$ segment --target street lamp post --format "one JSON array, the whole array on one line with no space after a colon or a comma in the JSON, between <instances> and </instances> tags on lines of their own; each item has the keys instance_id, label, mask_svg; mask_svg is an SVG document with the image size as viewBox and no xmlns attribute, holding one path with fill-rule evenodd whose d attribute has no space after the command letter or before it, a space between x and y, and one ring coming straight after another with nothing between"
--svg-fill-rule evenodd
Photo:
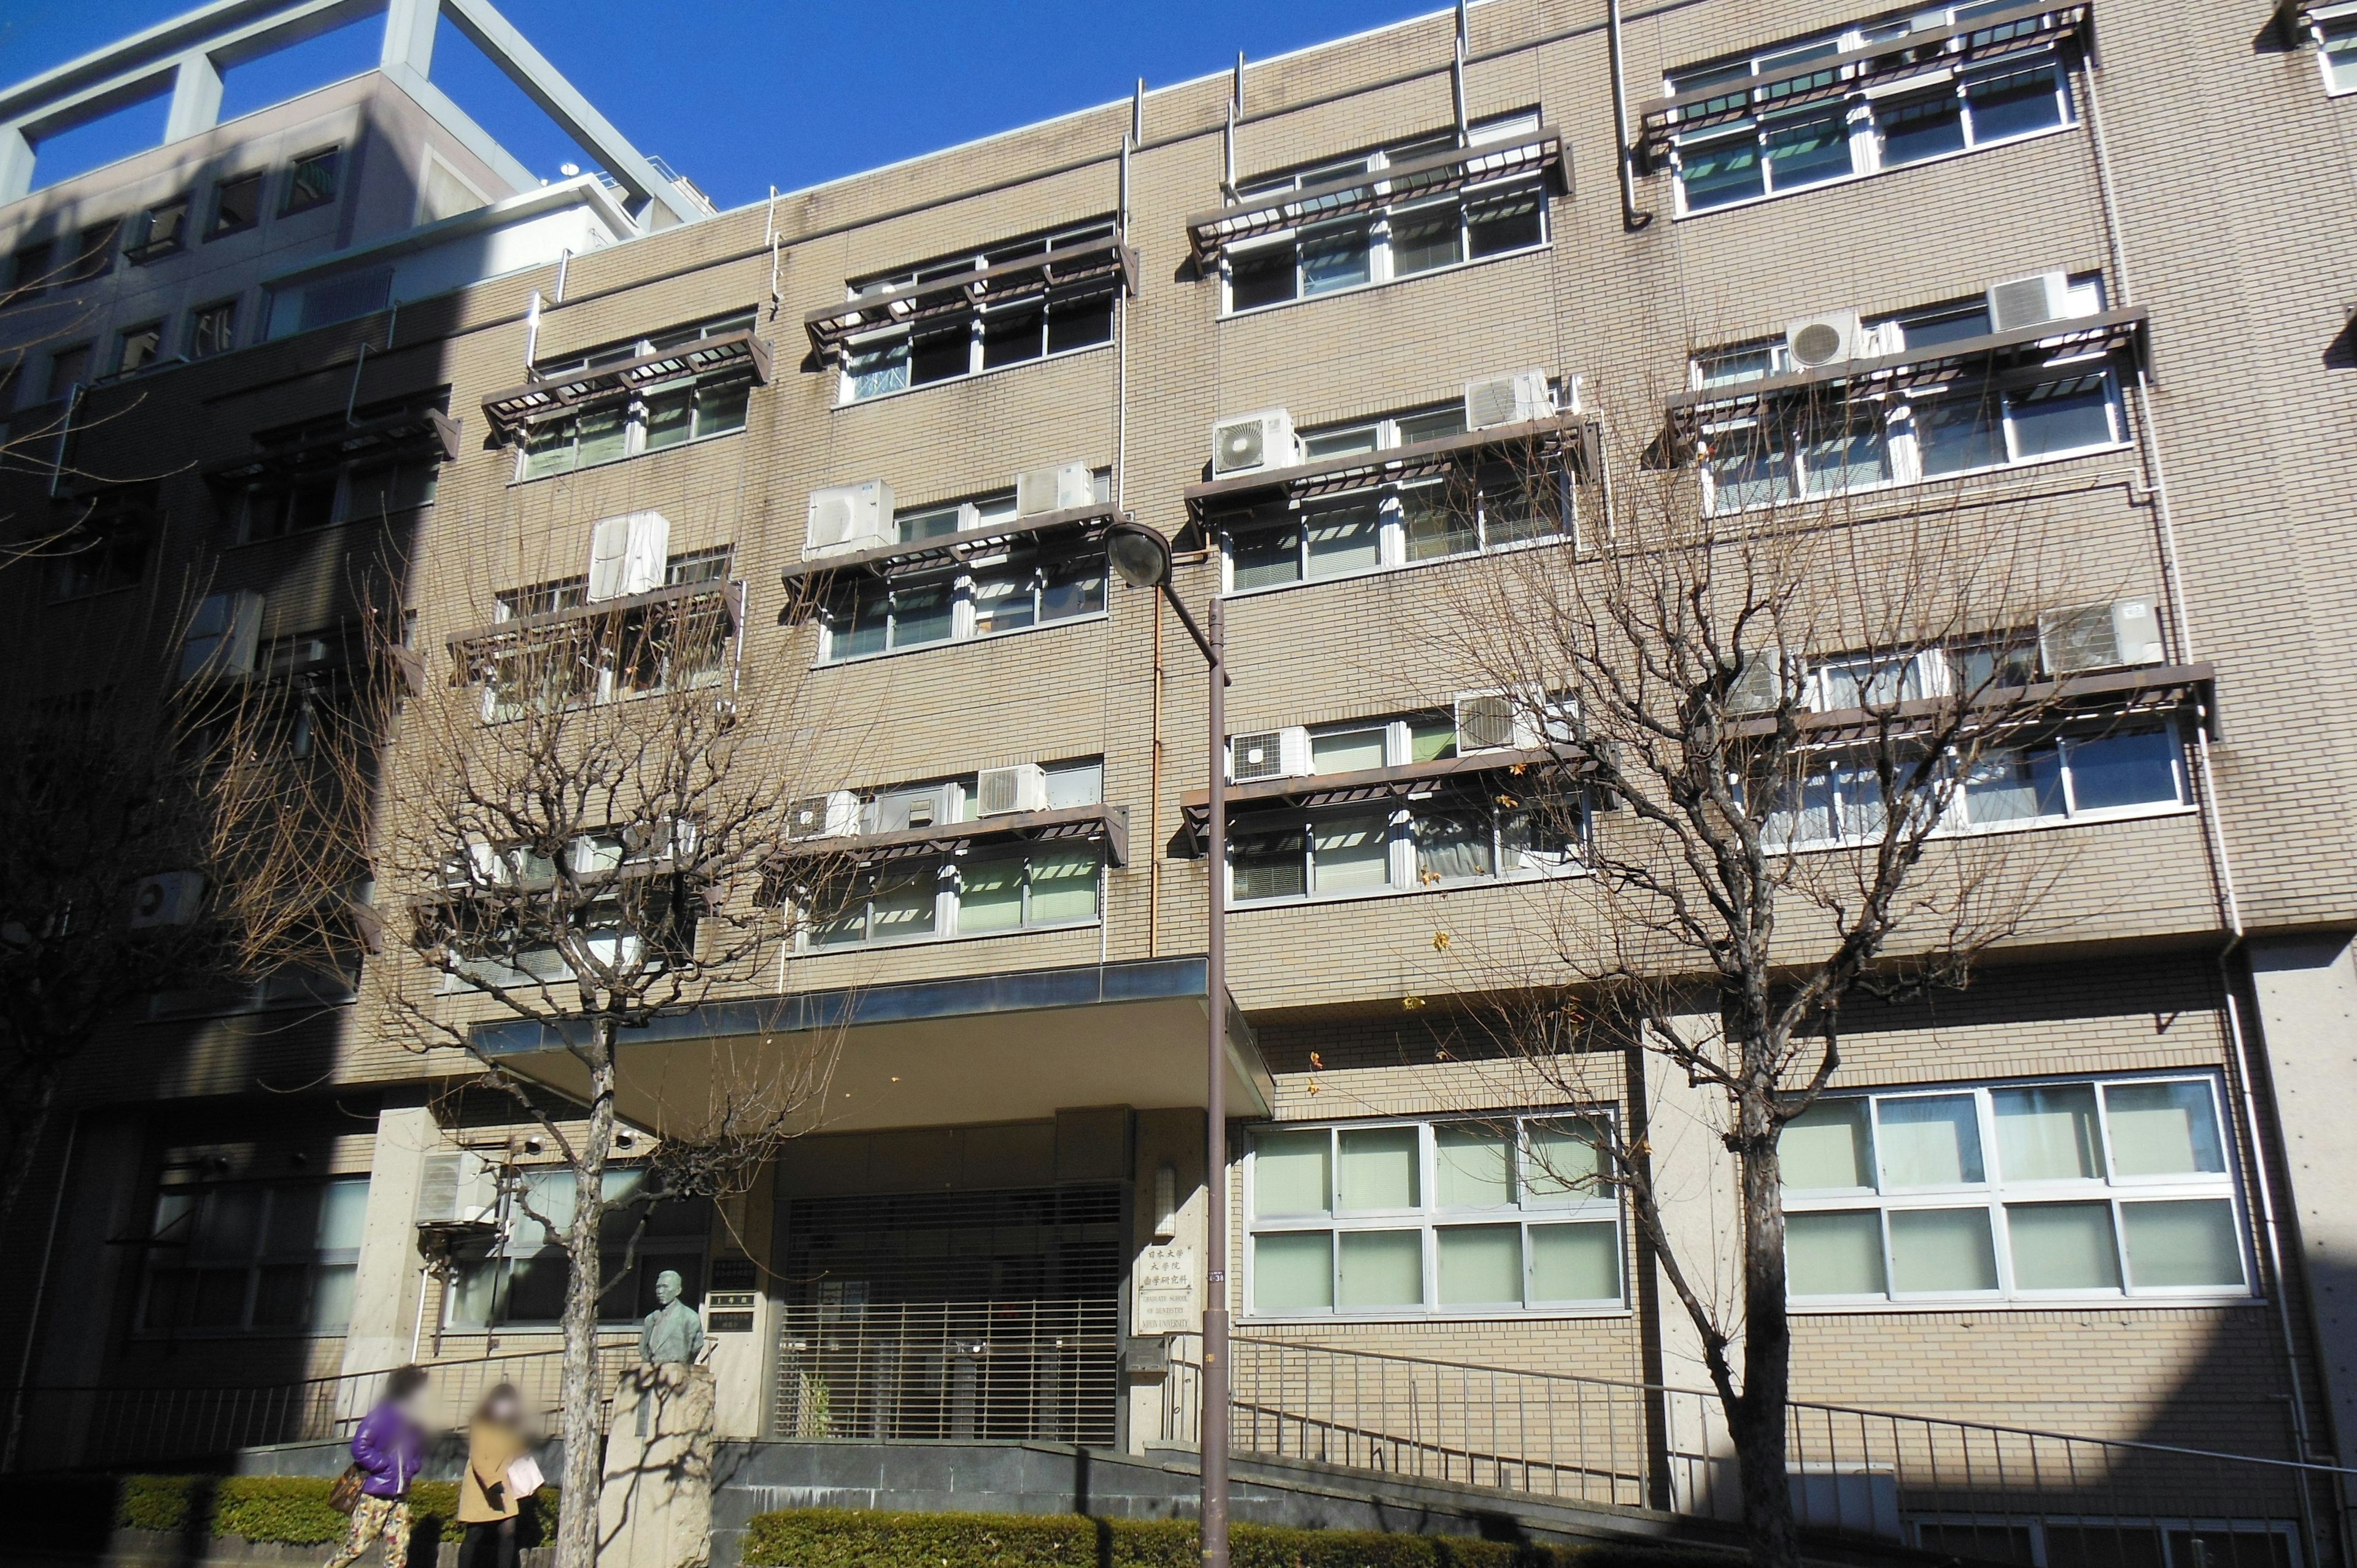
<instances>
[{"instance_id":1,"label":"street lamp post","mask_svg":"<svg viewBox=\"0 0 2357 1568\"><path fill-rule=\"evenodd\" d=\"M1208 662L1208 812L1206 854L1208 888L1207 986L1206 1293L1202 1321L1201 1405L1199 1424L1200 1558L1206 1568L1229 1568L1229 1321L1226 1282L1227 1229L1225 1098L1227 1063L1225 964L1226 852L1224 631L1222 601L1215 594L1207 615L1208 631L1199 626L1171 586L1171 550L1168 539L1151 528L1126 519L1109 527L1105 540L1111 570L1126 583L1160 591Z\"/></svg>"}]
</instances>

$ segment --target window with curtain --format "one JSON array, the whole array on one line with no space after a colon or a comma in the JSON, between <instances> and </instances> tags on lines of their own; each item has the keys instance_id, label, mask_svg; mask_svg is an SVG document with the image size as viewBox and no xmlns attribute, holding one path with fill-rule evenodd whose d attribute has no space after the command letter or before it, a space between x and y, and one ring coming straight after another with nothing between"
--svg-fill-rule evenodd
<instances>
[{"instance_id":1,"label":"window with curtain","mask_svg":"<svg viewBox=\"0 0 2357 1568\"><path fill-rule=\"evenodd\" d=\"M181 1336L341 1333L349 1319L369 1186L365 1176L298 1181L167 1184L157 1192L138 1323L143 1333Z\"/></svg>"},{"instance_id":2,"label":"window with curtain","mask_svg":"<svg viewBox=\"0 0 2357 1568\"><path fill-rule=\"evenodd\" d=\"M1466 1316L1614 1310L1624 1302L1619 1201L1603 1176L1606 1124L1598 1113L1565 1111L1465 1118L1267 1128L1255 1134L1246 1163L1248 1311L1255 1317Z\"/></svg>"},{"instance_id":3,"label":"window with curtain","mask_svg":"<svg viewBox=\"0 0 2357 1568\"><path fill-rule=\"evenodd\" d=\"M1780 1145L1785 1194L1789 1293L1795 1303L1960 1299L2032 1301L2054 1297L2244 1297L2251 1290L2218 1079L2204 1075L2016 1083L1825 1097L1785 1128Z\"/></svg>"}]
</instances>

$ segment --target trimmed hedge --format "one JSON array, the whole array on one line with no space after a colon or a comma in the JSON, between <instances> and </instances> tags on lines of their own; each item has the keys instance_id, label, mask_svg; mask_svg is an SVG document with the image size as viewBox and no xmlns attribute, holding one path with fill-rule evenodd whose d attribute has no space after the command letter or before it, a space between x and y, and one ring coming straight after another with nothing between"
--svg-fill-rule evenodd
<instances>
[{"instance_id":1,"label":"trimmed hedge","mask_svg":"<svg viewBox=\"0 0 2357 1568\"><path fill-rule=\"evenodd\" d=\"M188 1534L194 1525L199 1534L297 1546L327 1545L343 1540L350 1519L328 1503L332 1481L326 1478L253 1476L134 1476L123 1477L116 1494L113 1522L120 1527L175 1534ZM457 1486L455 1482L419 1481L408 1495L413 1513L413 1540L461 1541L465 1528L457 1520ZM526 1508L554 1510L556 1493L545 1487Z\"/></svg>"},{"instance_id":2,"label":"trimmed hedge","mask_svg":"<svg viewBox=\"0 0 2357 1568\"><path fill-rule=\"evenodd\" d=\"M1099 1520L1070 1515L924 1514L813 1509L766 1513L750 1520L741 1554L746 1568L1197 1568L1200 1558L1193 1520ZM1238 1525L1232 1526L1232 1560L1236 1568L1725 1568L1730 1560L1723 1553L1614 1545L1554 1547L1456 1537Z\"/></svg>"}]
</instances>

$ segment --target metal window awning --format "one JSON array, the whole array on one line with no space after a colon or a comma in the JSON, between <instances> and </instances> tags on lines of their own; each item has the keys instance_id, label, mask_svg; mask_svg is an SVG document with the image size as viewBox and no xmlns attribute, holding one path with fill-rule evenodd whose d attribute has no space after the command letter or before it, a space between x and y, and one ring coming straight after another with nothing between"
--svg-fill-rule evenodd
<instances>
[{"instance_id":1,"label":"metal window awning","mask_svg":"<svg viewBox=\"0 0 2357 1568\"><path fill-rule=\"evenodd\" d=\"M883 579L913 576L1004 552L1017 541L1051 534L1074 533L1078 542L1088 542L1114 522L1128 521L1132 514L1109 503L1093 503L1087 506L1039 514L947 534L795 562L785 566L780 575L790 594L789 616L805 609L837 578Z\"/></svg>"},{"instance_id":2,"label":"metal window awning","mask_svg":"<svg viewBox=\"0 0 2357 1568\"><path fill-rule=\"evenodd\" d=\"M1291 467L1261 471L1187 487L1181 493L1191 520L1199 522L1219 512L1247 510L1279 499L1289 504L1305 499L1447 476L1491 451L1522 445L1534 461L1555 461L1568 455L1576 473L1584 476L1597 472L1599 431L1587 415L1573 413L1549 419L1504 425L1397 447L1339 456Z\"/></svg>"},{"instance_id":3,"label":"metal window awning","mask_svg":"<svg viewBox=\"0 0 2357 1568\"><path fill-rule=\"evenodd\" d=\"M1082 244L1046 250L986 267L898 289L885 290L807 313L803 323L813 350L823 362L839 362L850 338L897 327L910 326L985 308L997 309L1027 303L1075 301L1114 293L1135 295L1137 285L1136 252L1114 236Z\"/></svg>"},{"instance_id":4,"label":"metal window awning","mask_svg":"<svg viewBox=\"0 0 2357 1568\"><path fill-rule=\"evenodd\" d=\"M1191 257L1200 269L1215 265L1229 247L1254 238L1321 221L1372 212L1390 206L1507 178L1559 169L1562 159L1561 139L1555 128L1543 126L1519 138L1429 153L1400 160L1381 171L1353 175L1246 201L1190 218L1188 223Z\"/></svg>"},{"instance_id":5,"label":"metal window awning","mask_svg":"<svg viewBox=\"0 0 2357 1568\"><path fill-rule=\"evenodd\" d=\"M2056 5L2052 0L2029 0L2024 4L1972 20L1874 42L1833 55L1727 80L1663 99L1643 113L1640 146L1650 155L1661 153L1680 134L1865 91L1903 90L1910 76L1932 74L1959 66L1981 66L2052 46L2062 39L2082 37L2091 25L2091 6L2083 3Z\"/></svg>"},{"instance_id":6,"label":"metal window awning","mask_svg":"<svg viewBox=\"0 0 2357 1568\"><path fill-rule=\"evenodd\" d=\"M1899 353L1676 394L1664 403L1672 425L1685 434L1706 420L1734 415L1775 401L1840 386L1848 396L1909 389L2037 366L2064 356L2103 356L2140 346L2148 326L2148 312L2139 306L1902 350Z\"/></svg>"},{"instance_id":7,"label":"metal window awning","mask_svg":"<svg viewBox=\"0 0 2357 1568\"><path fill-rule=\"evenodd\" d=\"M490 660L540 634L572 627L580 627L662 607L676 607L684 614L716 608L727 616L730 636L742 629L746 593L744 583L709 581L669 585L642 594L597 601L571 608L543 612L492 623L449 636L446 644L454 662L452 684L464 686L479 679Z\"/></svg>"},{"instance_id":8,"label":"metal window awning","mask_svg":"<svg viewBox=\"0 0 2357 1568\"><path fill-rule=\"evenodd\" d=\"M2195 706L2207 714L2214 708L2215 665L2206 662L2161 664L2066 675L2018 687L1992 688L1975 701L1974 707L1989 712L2003 727L2053 726L2093 715L2125 717ZM1793 714L1803 746L1831 746L1905 736L1953 719L1954 706L1937 698L1898 703L1884 709L1851 709ZM1735 722L1728 729L1737 737L1764 738L1776 733L1778 720L1770 715Z\"/></svg>"},{"instance_id":9,"label":"metal window awning","mask_svg":"<svg viewBox=\"0 0 2357 1568\"><path fill-rule=\"evenodd\" d=\"M860 868L901 860L936 857L961 853L970 846L1022 842L1103 841L1108 864L1117 868L1128 865L1128 811L1120 805L1091 804L973 819L886 832L823 837L802 842L782 858L788 865L798 860L831 860Z\"/></svg>"},{"instance_id":10,"label":"metal window awning","mask_svg":"<svg viewBox=\"0 0 2357 1568\"><path fill-rule=\"evenodd\" d=\"M1230 785L1225 793L1230 813L1280 804L1306 810L1431 796L1450 784L1498 773L1518 771L1558 779L1592 771L1592 762L1585 748L1568 744L1538 748L1483 750L1457 757L1328 774L1258 780ZM1204 854L1209 814L1208 790L1199 789L1181 796L1182 833L1189 858Z\"/></svg>"},{"instance_id":11,"label":"metal window awning","mask_svg":"<svg viewBox=\"0 0 2357 1568\"><path fill-rule=\"evenodd\" d=\"M264 446L249 456L207 467L201 473L210 483L230 485L377 455L430 454L437 462L456 461L460 455L461 424L433 405L424 405L339 428L325 428L287 442Z\"/></svg>"},{"instance_id":12,"label":"metal window awning","mask_svg":"<svg viewBox=\"0 0 2357 1568\"><path fill-rule=\"evenodd\" d=\"M657 352L533 381L487 395L481 405L495 435L504 438L519 428L573 411L587 404L677 379L736 371L749 373L754 384L767 384L770 374L771 351L767 342L748 328L694 339Z\"/></svg>"}]
</instances>

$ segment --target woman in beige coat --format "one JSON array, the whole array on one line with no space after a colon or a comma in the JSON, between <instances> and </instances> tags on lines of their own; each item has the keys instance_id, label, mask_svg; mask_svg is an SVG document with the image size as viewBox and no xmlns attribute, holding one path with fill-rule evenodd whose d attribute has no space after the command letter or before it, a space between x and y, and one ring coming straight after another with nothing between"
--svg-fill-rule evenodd
<instances>
[{"instance_id":1,"label":"woman in beige coat","mask_svg":"<svg viewBox=\"0 0 2357 1568\"><path fill-rule=\"evenodd\" d=\"M476 1412L469 1431L468 1463L460 1482L457 1520L465 1528L459 1557L459 1568L515 1568L518 1549L517 1535L521 1502L510 1476L511 1467L530 1454L520 1395L512 1386L503 1383L490 1391Z\"/></svg>"}]
</instances>

